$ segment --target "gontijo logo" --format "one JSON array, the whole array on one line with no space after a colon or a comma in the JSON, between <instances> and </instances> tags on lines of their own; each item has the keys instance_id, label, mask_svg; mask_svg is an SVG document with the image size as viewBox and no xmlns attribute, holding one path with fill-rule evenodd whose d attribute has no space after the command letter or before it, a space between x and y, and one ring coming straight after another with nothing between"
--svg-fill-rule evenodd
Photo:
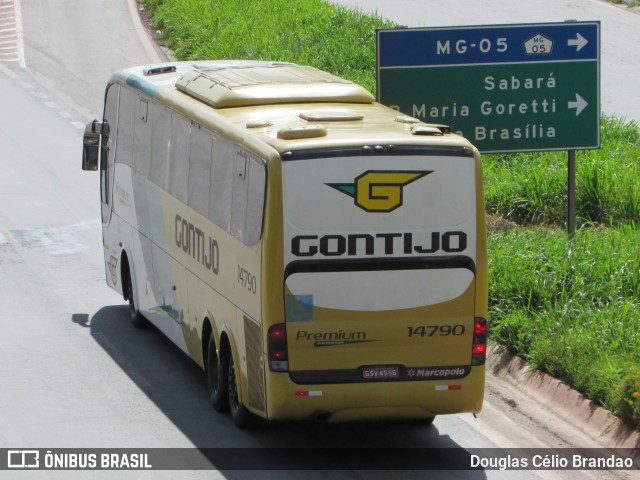
<instances>
[{"instance_id":1,"label":"gontijo logo","mask_svg":"<svg viewBox=\"0 0 640 480\"><path fill-rule=\"evenodd\" d=\"M377 171L369 170L355 178L353 184L339 183L328 183L327 185L349 196L354 198L354 203L359 207L368 212L390 212L403 205L403 188L407 185L433 172L434 171Z\"/></svg>"}]
</instances>

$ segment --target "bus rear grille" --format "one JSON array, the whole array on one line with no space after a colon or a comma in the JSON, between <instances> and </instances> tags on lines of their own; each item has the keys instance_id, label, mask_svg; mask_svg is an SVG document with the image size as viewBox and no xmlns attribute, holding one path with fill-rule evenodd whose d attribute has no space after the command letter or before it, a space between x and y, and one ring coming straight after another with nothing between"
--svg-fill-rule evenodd
<instances>
[{"instance_id":1,"label":"bus rear grille","mask_svg":"<svg viewBox=\"0 0 640 480\"><path fill-rule=\"evenodd\" d=\"M262 412L265 412L264 370L261 361L261 329L259 325L245 315L244 318L244 326L247 364L248 386L248 406L255 408Z\"/></svg>"}]
</instances>

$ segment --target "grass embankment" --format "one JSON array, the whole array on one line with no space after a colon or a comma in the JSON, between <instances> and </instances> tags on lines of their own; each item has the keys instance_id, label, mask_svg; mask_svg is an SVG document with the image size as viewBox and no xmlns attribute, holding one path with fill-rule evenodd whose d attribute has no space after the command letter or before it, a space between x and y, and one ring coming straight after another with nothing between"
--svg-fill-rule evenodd
<instances>
[{"instance_id":1,"label":"grass embankment","mask_svg":"<svg viewBox=\"0 0 640 480\"><path fill-rule=\"evenodd\" d=\"M489 237L490 311L492 338L510 351L522 356L537 367L565 381L637 428L640 422L640 231L637 227L640 223L640 129L638 125L610 118L602 118L602 149L577 153L576 186L578 223L582 226L571 244L561 226L567 215L567 156L565 152L531 153L505 156L491 155L485 157L486 210L507 225L503 232L493 230Z\"/></svg>"},{"instance_id":2,"label":"grass embankment","mask_svg":"<svg viewBox=\"0 0 640 480\"><path fill-rule=\"evenodd\" d=\"M602 149L577 154L577 211L581 227L570 245L562 225L566 218L566 154L560 152L485 156L486 205L493 224L503 226L490 232L490 321L492 338L510 351L519 354L538 367L562 379L637 427L640 423L640 235L636 225L640 224L640 130L636 124L627 124L614 119L603 119ZM315 66L359 83L375 91L375 28L390 27L391 23L316 0L141 0L153 12L155 24L179 59L258 59L287 61Z\"/></svg>"}]
</instances>

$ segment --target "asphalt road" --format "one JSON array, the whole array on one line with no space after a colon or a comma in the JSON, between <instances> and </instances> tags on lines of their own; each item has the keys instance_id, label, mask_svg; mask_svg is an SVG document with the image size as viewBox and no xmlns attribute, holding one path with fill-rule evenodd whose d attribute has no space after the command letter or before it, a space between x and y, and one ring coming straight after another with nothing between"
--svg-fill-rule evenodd
<instances>
[{"instance_id":1,"label":"asphalt road","mask_svg":"<svg viewBox=\"0 0 640 480\"><path fill-rule=\"evenodd\" d=\"M157 61L158 53L142 41L127 0L34 0L21 3L24 58L0 63L0 304L2 308L0 344L0 448L119 448L300 447L315 450L328 447L429 448L519 448L598 447L598 443L509 385L489 376L485 410L477 417L462 415L437 418L432 428L402 424L328 425L307 424L278 424L243 432L235 428L228 416L218 414L209 407L204 376L197 366L154 329L137 330L131 326L124 301L106 286L101 243L98 174L80 171L82 125L100 114L104 85L111 71L121 67ZM215 461L211 471L89 472L0 472L1 478L282 478L373 478L428 478L429 472L351 470L343 458L327 453L321 459L331 471L215 471ZM480 471L440 473L439 478L485 479L575 478L575 472ZM591 478L619 478L607 473ZM295 450L304 463L305 453Z\"/></svg>"}]
</instances>

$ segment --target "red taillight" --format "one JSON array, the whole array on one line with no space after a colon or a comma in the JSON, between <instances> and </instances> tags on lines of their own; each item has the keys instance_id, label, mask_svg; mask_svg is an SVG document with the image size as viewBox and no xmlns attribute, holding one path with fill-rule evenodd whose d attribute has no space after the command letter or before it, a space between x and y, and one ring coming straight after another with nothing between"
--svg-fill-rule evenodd
<instances>
[{"instance_id":1,"label":"red taillight","mask_svg":"<svg viewBox=\"0 0 640 480\"><path fill-rule=\"evenodd\" d=\"M474 318L474 335L486 335L487 331L486 319L477 317L479 318Z\"/></svg>"},{"instance_id":2,"label":"red taillight","mask_svg":"<svg viewBox=\"0 0 640 480\"><path fill-rule=\"evenodd\" d=\"M269 366L272 371L283 372L288 371L288 353L287 346L286 327L284 323L276 324L269 328L267 338L267 350L269 362Z\"/></svg>"},{"instance_id":3,"label":"red taillight","mask_svg":"<svg viewBox=\"0 0 640 480\"><path fill-rule=\"evenodd\" d=\"M472 353L474 356L479 355L484 355L486 352L486 345L484 344L474 344L473 346Z\"/></svg>"},{"instance_id":4,"label":"red taillight","mask_svg":"<svg viewBox=\"0 0 640 480\"><path fill-rule=\"evenodd\" d=\"M475 366L484 364L486 360L487 328L487 324L486 319L478 317L474 318L474 334L472 348L472 359L471 364Z\"/></svg>"}]
</instances>

